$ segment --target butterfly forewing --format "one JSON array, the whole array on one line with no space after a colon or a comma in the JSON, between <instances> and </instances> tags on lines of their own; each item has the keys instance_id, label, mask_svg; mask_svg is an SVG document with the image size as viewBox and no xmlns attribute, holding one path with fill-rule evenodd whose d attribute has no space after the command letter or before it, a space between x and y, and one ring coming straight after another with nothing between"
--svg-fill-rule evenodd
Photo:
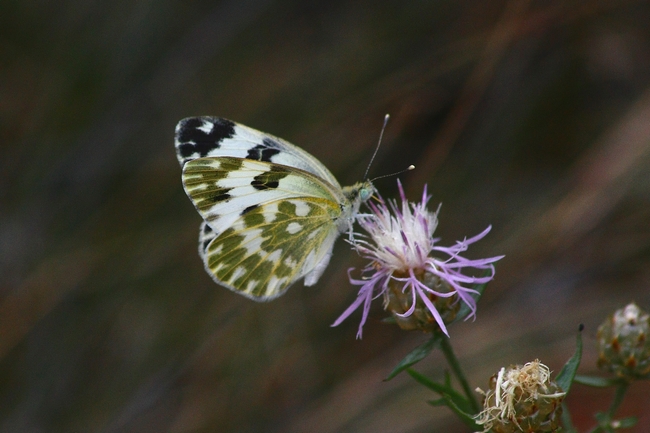
<instances>
[{"instance_id":1,"label":"butterfly forewing","mask_svg":"<svg viewBox=\"0 0 650 433\"><path fill-rule=\"evenodd\" d=\"M334 176L321 162L304 150L280 138L270 135L223 118L203 116L184 119L176 127L176 145L177 157L181 166L193 159L205 157L234 157L268 162L296 168L309 172L340 189L340 185Z\"/></svg>"},{"instance_id":2,"label":"butterfly forewing","mask_svg":"<svg viewBox=\"0 0 650 433\"><path fill-rule=\"evenodd\" d=\"M215 231L220 233L251 209L268 203L292 198L315 197L331 202L333 206L345 199L338 191L309 173L281 165L244 159L207 157L190 161L185 164L183 171L183 182L185 190L201 215ZM333 219L339 215L332 215Z\"/></svg>"}]
</instances>

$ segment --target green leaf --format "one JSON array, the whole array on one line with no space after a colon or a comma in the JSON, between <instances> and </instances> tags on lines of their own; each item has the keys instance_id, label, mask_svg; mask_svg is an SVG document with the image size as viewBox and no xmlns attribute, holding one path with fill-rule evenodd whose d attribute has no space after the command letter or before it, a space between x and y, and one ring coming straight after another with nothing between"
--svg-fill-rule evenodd
<instances>
[{"instance_id":1,"label":"green leaf","mask_svg":"<svg viewBox=\"0 0 650 433\"><path fill-rule=\"evenodd\" d=\"M594 416L598 422L598 428L606 433L615 433L614 427L611 425L611 421L610 417L608 413L601 412L597 412Z\"/></svg>"},{"instance_id":2,"label":"green leaf","mask_svg":"<svg viewBox=\"0 0 650 433\"><path fill-rule=\"evenodd\" d=\"M617 428L622 428L620 429L626 428L630 428L634 426L635 426L638 421L637 417L631 416L633 417L628 417L620 419L616 421L618 424Z\"/></svg>"},{"instance_id":3,"label":"green leaf","mask_svg":"<svg viewBox=\"0 0 650 433\"><path fill-rule=\"evenodd\" d=\"M582 342L581 333L584 327L580 324L578 335L577 333L576 350L574 354L563 367L558 374L555 380L564 392L568 393L572 384L581 360L582 350Z\"/></svg>"},{"instance_id":4,"label":"green leaf","mask_svg":"<svg viewBox=\"0 0 650 433\"><path fill-rule=\"evenodd\" d=\"M593 376L576 375L573 382L588 386L602 388L614 386L618 386L622 380L618 378L605 378Z\"/></svg>"},{"instance_id":5,"label":"green leaf","mask_svg":"<svg viewBox=\"0 0 650 433\"><path fill-rule=\"evenodd\" d=\"M451 376L449 372L450 371L445 370L444 375L444 383L447 387L451 387Z\"/></svg>"},{"instance_id":6,"label":"green leaf","mask_svg":"<svg viewBox=\"0 0 650 433\"><path fill-rule=\"evenodd\" d=\"M451 398L446 393L442 396L446 401L447 406L458 416L460 420L464 423L473 431L481 431L482 427L475 422L474 416L466 412L457 406Z\"/></svg>"},{"instance_id":7,"label":"green leaf","mask_svg":"<svg viewBox=\"0 0 650 433\"><path fill-rule=\"evenodd\" d=\"M431 338L421 345L417 347L406 356L393 370L384 380L385 381L391 380L393 378L399 373L415 364L424 358L434 349L440 345L441 335L442 334L436 333Z\"/></svg>"},{"instance_id":8,"label":"green leaf","mask_svg":"<svg viewBox=\"0 0 650 433\"><path fill-rule=\"evenodd\" d=\"M471 406L464 396L453 389L452 387L435 382L415 370L407 369L408 374L419 383L423 385L444 397L444 396L464 411L471 411Z\"/></svg>"}]
</instances>

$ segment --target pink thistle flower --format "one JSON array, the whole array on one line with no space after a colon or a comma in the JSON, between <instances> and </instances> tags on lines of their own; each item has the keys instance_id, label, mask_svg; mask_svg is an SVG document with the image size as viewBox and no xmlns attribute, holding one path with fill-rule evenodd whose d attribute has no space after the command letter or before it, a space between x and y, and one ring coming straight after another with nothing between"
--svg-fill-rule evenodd
<instances>
[{"instance_id":1,"label":"pink thistle flower","mask_svg":"<svg viewBox=\"0 0 650 433\"><path fill-rule=\"evenodd\" d=\"M437 216L439 209L431 213L426 207L430 197L425 186L421 203L408 203L401 184L398 180L401 206L395 201L386 202L379 196L379 204L369 203L372 214L359 217L360 226L370 235L351 243L363 257L371 261L363 270L364 277L360 279L349 277L351 283L360 287L357 298L331 326L337 326L363 304L362 317L356 338L361 338L363 326L366 322L372 300L384 296L384 308L390 309L398 324L405 329L420 328L431 332L436 325L448 336L445 320L451 321L460 307L460 301L469 307L470 313L466 318L475 317L477 290L466 286L485 283L493 279L495 270L492 264L505 256L473 260L460 255L471 244L483 238L491 230L491 226L472 238L459 241L453 246L446 247L435 245L440 239L432 237L437 225ZM490 275L479 277L466 276L462 273L463 267L489 271ZM433 255L443 254L447 258L439 258Z\"/></svg>"}]
</instances>

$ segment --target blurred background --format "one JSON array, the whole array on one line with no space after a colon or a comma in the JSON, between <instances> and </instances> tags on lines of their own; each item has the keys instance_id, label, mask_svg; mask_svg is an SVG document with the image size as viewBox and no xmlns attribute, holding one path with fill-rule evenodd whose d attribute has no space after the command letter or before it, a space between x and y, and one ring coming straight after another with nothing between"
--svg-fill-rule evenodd
<instances>
[{"instance_id":1,"label":"blurred background","mask_svg":"<svg viewBox=\"0 0 650 433\"><path fill-rule=\"evenodd\" d=\"M595 330L608 314L632 301L650 308L650 2L621 0L303 1L236 0L216 1L2 1L0 11L0 432L466 432L448 410L426 404L436 396L403 374L388 383L382 381L401 358L428 337L381 323L386 314L376 303L360 340L355 339L360 312L335 329L329 326L357 296L345 270L365 264L339 240L332 262L316 287L294 286L285 296L267 304L257 304L212 283L195 252L200 218L183 191L173 145L174 126L183 117L206 114L225 117L294 142L320 159L345 186L361 179L377 140L384 114L392 115L370 177L395 172L415 163L417 170L401 175L410 199L418 199L426 182L432 195L432 208L442 201L438 233L444 246L493 226L492 232L466 253L471 259L505 254L479 306L477 320L450 327L452 342L473 386L487 387L488 378L503 366L539 359L557 372L573 352L578 324L585 324L585 350L580 373L596 373ZM606 410L613 392L575 386L567 400L581 432L593 425L593 412ZM635 432L650 431L650 385L634 383L619 414L640 416ZM441 380L446 365L438 353L418 364L416 370ZM394 177L375 182L384 197L397 196Z\"/></svg>"}]
</instances>

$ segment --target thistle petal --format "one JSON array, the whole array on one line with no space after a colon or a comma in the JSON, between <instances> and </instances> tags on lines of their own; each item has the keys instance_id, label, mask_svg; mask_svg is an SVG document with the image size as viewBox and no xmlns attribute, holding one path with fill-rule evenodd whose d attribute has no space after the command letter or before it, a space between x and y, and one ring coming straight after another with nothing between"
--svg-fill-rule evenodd
<instances>
[{"instance_id":1,"label":"thistle petal","mask_svg":"<svg viewBox=\"0 0 650 433\"><path fill-rule=\"evenodd\" d=\"M407 202L402 184L398 181L400 204L395 200L385 200L379 196L377 202L367 204L372 214L358 218L360 225L367 234L359 234L361 239L352 244L359 254L371 262L363 269L364 279L349 278L351 283L360 287L357 298L331 326L337 326L363 304L363 310L357 338L361 337L363 326L367 320L371 301L383 295L386 308L399 308L390 312L397 318L403 319L415 315L422 316L424 321L421 328L430 331L438 329L449 335L444 321L452 319L454 311L439 311L439 308L456 310L460 307L459 300L470 308L470 317L475 317L477 306L473 295L479 293L469 285L486 283L494 278L495 271L493 263L503 258L504 255L479 259L469 259L461 255L472 244L484 238L491 230L491 225L477 235L462 240L451 246L437 246L440 239L432 237L437 226L440 206L433 213L426 208L430 198L425 185L421 201L416 203ZM490 275L477 277L463 274L465 267L483 271L490 270ZM389 285L397 284L401 289L388 289ZM399 302L388 301L396 297L402 298ZM414 329L411 320L407 329Z\"/></svg>"}]
</instances>

